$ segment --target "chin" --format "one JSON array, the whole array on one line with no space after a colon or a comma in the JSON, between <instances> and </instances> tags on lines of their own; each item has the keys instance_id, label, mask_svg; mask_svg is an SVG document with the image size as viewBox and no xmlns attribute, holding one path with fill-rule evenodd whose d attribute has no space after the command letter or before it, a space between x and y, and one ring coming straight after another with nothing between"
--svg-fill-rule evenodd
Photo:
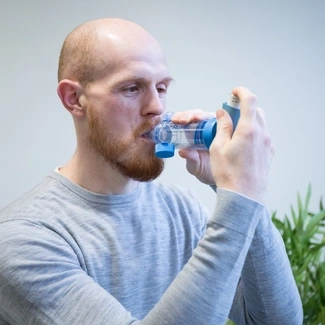
<instances>
[{"instance_id":1,"label":"chin","mask_svg":"<svg viewBox=\"0 0 325 325\"><path fill-rule=\"evenodd\" d=\"M139 145L139 152L146 154L148 154L152 156L155 155L155 144L153 142L146 139L144 139L144 141L141 145L141 149Z\"/></svg>"}]
</instances>

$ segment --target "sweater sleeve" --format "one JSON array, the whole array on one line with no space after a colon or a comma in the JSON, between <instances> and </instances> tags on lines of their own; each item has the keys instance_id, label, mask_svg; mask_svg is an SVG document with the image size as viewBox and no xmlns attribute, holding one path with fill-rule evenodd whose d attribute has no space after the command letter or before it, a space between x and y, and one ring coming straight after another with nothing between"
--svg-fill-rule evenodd
<instances>
[{"instance_id":1,"label":"sweater sleeve","mask_svg":"<svg viewBox=\"0 0 325 325\"><path fill-rule=\"evenodd\" d=\"M215 211L209 221L203 237L194 251L193 255L181 272L165 293L160 301L143 321L143 324L191 324L195 325L218 324L224 324L230 311L245 260L253 239L256 227L260 220L265 215L265 208L257 203L235 193L218 189L218 199Z\"/></svg>"},{"instance_id":2,"label":"sweater sleeve","mask_svg":"<svg viewBox=\"0 0 325 325\"><path fill-rule=\"evenodd\" d=\"M262 222L266 217L265 208L257 203L237 194L218 189L218 200L215 211L208 223L205 231L192 256L152 310L141 320L136 319L108 292L101 287L81 269L77 256L69 245L57 234L24 220L5 222L0 228L0 316L5 324L73 325L102 324L120 325L135 324L153 325L158 324L191 324L195 325L224 324L231 309L233 316L245 325L245 315L250 315L254 322L264 316L267 309L269 314L276 314L279 310L280 301L272 306L271 302L276 292L269 287L275 283L270 280L263 284L263 278L274 261L267 256L257 264L257 262L264 249L258 248L268 227ZM266 280L283 276L283 280L276 283L277 287L291 276L284 258L280 266L266 275ZM290 281L287 297L297 294ZM256 298L261 297L262 303L254 307ZM33 226L33 237L25 235ZM272 291L269 298L264 291ZM269 242L275 247L272 237ZM260 284L253 284L256 278ZM269 243L265 241L265 247L269 247ZM242 273L242 280L237 287ZM268 324L275 324L271 319ZM237 290L235 304L233 301ZM291 304L290 300L285 305Z\"/></svg>"},{"instance_id":3,"label":"sweater sleeve","mask_svg":"<svg viewBox=\"0 0 325 325\"><path fill-rule=\"evenodd\" d=\"M266 211L264 216L257 226L253 240L245 261L240 282L231 312L229 317L235 321L238 325L245 324L258 324L273 325L282 324L293 325L302 324L303 315L301 301L286 252L282 238L280 234L273 224L271 218Z\"/></svg>"}]
</instances>

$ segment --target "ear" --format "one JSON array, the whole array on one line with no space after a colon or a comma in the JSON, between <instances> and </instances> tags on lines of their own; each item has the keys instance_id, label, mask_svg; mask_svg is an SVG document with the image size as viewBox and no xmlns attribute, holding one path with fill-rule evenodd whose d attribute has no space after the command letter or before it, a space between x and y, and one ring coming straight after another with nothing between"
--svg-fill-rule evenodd
<instances>
[{"instance_id":1,"label":"ear","mask_svg":"<svg viewBox=\"0 0 325 325\"><path fill-rule=\"evenodd\" d=\"M85 108L80 104L80 100L79 100L82 93L82 88L79 83L68 79L64 79L59 82L57 89L57 92L60 98L62 103L67 110L74 116L79 117L81 117L85 115Z\"/></svg>"}]
</instances>

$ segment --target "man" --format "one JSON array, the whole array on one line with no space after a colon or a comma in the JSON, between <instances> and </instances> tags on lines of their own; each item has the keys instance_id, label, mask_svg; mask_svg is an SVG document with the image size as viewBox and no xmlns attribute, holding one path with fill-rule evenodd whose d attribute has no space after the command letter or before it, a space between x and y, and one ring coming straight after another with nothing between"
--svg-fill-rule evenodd
<instances>
[{"instance_id":1,"label":"man","mask_svg":"<svg viewBox=\"0 0 325 325\"><path fill-rule=\"evenodd\" d=\"M264 206L269 167L274 153L262 110L257 107L256 97L247 88L239 87L232 91L241 101L241 116L234 134L230 117L224 110L217 110L218 131L209 151L180 150L180 155L187 160L187 170L201 181L218 188L215 212L210 216L191 192L150 182L163 171L163 161L154 156L154 145L143 136L156 125L165 109L167 88L172 80L164 57L157 41L138 25L121 19L101 19L81 25L70 34L65 41L60 56L58 94L64 106L72 115L77 135L77 149L69 162L51 173L41 184L2 210L0 220L0 324L58 324L62 325L83 324L224 324L228 316L239 324L301 324L302 311L299 297L280 235L275 229ZM173 122L186 123L207 118L209 114L199 111L190 111L174 114Z\"/></svg>"}]
</instances>

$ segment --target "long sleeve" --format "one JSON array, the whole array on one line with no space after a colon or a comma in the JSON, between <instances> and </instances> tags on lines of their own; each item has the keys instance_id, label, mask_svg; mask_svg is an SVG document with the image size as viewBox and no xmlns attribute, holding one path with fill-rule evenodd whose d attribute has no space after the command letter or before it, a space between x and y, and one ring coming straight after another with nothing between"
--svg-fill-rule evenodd
<instances>
[{"instance_id":1,"label":"long sleeve","mask_svg":"<svg viewBox=\"0 0 325 325\"><path fill-rule=\"evenodd\" d=\"M131 291L135 290L140 297L146 289L132 279L132 274L137 270L138 279L146 279L143 283L160 279L169 279L171 269L162 270L167 261L174 261L173 254L177 255L177 247L185 242L177 233L175 245L169 245L168 238L171 228L166 226L162 238L158 227L155 234L152 230L147 234L152 239L142 248L151 253L144 260L148 264L136 265L137 259L113 256L110 253L124 242L129 246L133 237L136 244L145 231L139 231L126 235L124 225L121 221L121 230L115 241L108 241L106 247L102 244L112 232L116 232L116 226L111 222L107 223L106 232L98 232L103 230L106 220L104 210L102 217L95 220L81 219L90 205L89 201L77 201L73 210L76 217L68 222L69 214L64 217L64 232L51 218L45 228L43 221L31 222L24 217L2 222L0 228L0 317L0 324L47 325L84 325L97 324L126 325L133 324L156 325L160 324L177 325L181 324L196 325L224 325L232 307L232 313L242 324L246 324L245 315L251 315L251 324L269 314L275 314L280 310L279 304L271 305L272 297L267 300L265 293L275 283L262 284L264 275L255 275L251 272L252 268L258 273L267 273L275 261L267 253L257 268L255 264L264 251L259 249L261 240L264 247L269 249L269 243L276 245L272 236L267 241L263 238L270 228L265 221L267 216L265 207L240 195L224 190L218 190L218 197L215 211L209 220L202 238L193 250L187 245L190 257L172 282L166 281L160 282L162 287L154 286L140 302L146 305L152 303L151 295L161 292L161 296L142 318L136 318L125 306ZM109 267L114 275L111 280L113 285L110 290L99 284L99 273L91 276L94 267L104 272ZM278 268L270 271L264 279L279 277L285 272L281 283L289 278L289 267L283 259ZM137 217L142 216L142 220L148 218L147 229L154 222L150 219L157 204L154 197L145 210L141 209ZM174 203L167 205L161 205L161 212L155 215L156 219L166 214ZM65 200L68 195L71 206L72 195L62 187L59 192ZM50 207L51 216L63 206L55 202L55 207ZM253 307L262 288L261 296L265 301ZM152 250L148 250L158 237L159 246ZM128 277L118 280L118 275L127 270ZM133 220L139 228L128 207L129 215L128 223ZM291 281L288 290L297 295ZM187 202L183 209L196 206ZM129 202L136 202L134 196L140 193L134 193ZM75 233L74 240L69 239L71 231ZM130 304L138 304L137 300L132 300ZM92 264L88 261L97 256ZM21 211L22 215L26 215L26 209ZM84 233L81 228L75 229L82 224ZM252 282L259 280L258 286ZM290 304L292 300L287 300L286 305ZM115 218L120 217L117 210ZM169 221L175 223L175 217Z\"/></svg>"},{"instance_id":2,"label":"long sleeve","mask_svg":"<svg viewBox=\"0 0 325 325\"><path fill-rule=\"evenodd\" d=\"M195 325L224 324L228 316L245 261L252 242L257 224L265 215L265 208L257 203L237 194L224 190L218 190L218 202L214 213L207 225L206 232L196 248L192 257L156 306L143 321L143 324L191 324Z\"/></svg>"},{"instance_id":3,"label":"long sleeve","mask_svg":"<svg viewBox=\"0 0 325 325\"><path fill-rule=\"evenodd\" d=\"M252 243L247 255L244 265L241 279L230 316L238 325L245 324L252 324L275 325L279 324L294 325L302 324L303 315L301 302L281 236L273 224L269 215L266 213L257 226Z\"/></svg>"}]
</instances>

